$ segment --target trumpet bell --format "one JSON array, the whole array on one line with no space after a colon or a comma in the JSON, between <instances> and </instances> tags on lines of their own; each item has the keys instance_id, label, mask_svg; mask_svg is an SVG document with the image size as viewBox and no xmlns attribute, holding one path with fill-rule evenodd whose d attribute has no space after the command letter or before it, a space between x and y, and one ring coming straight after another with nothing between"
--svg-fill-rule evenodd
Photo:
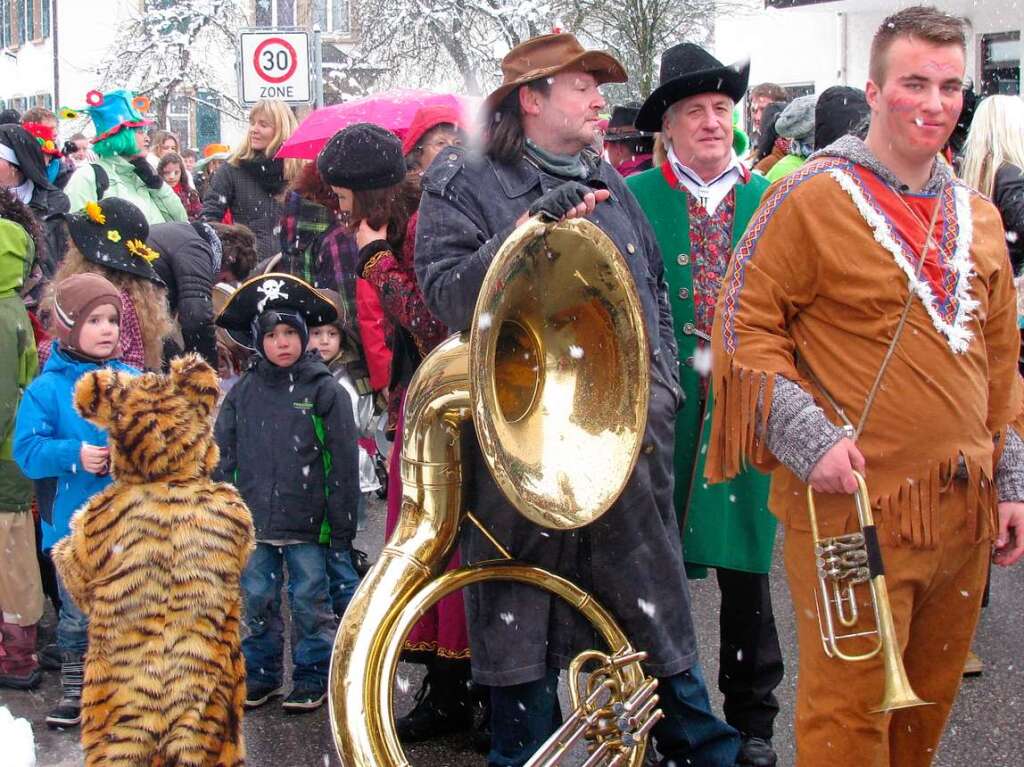
<instances>
[{"instance_id":1,"label":"trumpet bell","mask_svg":"<svg viewBox=\"0 0 1024 767\"><path fill-rule=\"evenodd\" d=\"M609 238L589 221L579 219L560 223L556 228L535 219L518 228L502 247L487 274L478 299L470 341L470 370L474 423L482 452L499 487L519 512L537 524L558 530L585 526L601 516L621 494L637 460L646 424L649 394L649 354L641 305L629 268Z\"/></svg>"}]
</instances>

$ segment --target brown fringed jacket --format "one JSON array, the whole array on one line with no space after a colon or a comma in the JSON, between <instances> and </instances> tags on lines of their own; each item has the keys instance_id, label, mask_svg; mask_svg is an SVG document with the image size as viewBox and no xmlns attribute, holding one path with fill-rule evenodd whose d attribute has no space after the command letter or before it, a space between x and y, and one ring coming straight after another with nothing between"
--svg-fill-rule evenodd
<instances>
[{"instance_id":1,"label":"brown fringed jacket","mask_svg":"<svg viewBox=\"0 0 1024 767\"><path fill-rule=\"evenodd\" d=\"M994 535L994 469L1008 425L1021 434L1022 385L1017 370L1019 342L1013 281L999 215L989 202L959 182L948 182L938 196L901 194L866 167L842 156L821 156L772 187L750 225L723 283L713 331L715 409L706 475L712 482L735 476L748 461L773 475L770 508L785 524L807 530L806 484L768 453L765 439L775 383L780 375L809 392L835 425L843 421L821 392L823 387L856 426L912 286L915 292L908 319L858 445L866 459L868 484L881 526L893 541L921 547L934 547L938 496L957 473L968 480L976 541ZM818 516L849 528L855 512L848 496L818 496ZM915 272L935 202L941 206L934 231L934 244L918 279Z\"/></svg>"}]
</instances>

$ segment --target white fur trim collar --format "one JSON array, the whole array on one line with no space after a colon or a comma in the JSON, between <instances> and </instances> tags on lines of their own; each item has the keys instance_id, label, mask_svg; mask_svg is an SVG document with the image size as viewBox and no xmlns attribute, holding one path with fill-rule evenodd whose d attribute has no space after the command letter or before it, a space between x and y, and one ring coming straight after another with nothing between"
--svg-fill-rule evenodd
<instances>
[{"instance_id":1,"label":"white fur trim collar","mask_svg":"<svg viewBox=\"0 0 1024 767\"><path fill-rule=\"evenodd\" d=\"M952 298L957 302L953 317L944 317L940 314L937 300L929 280L916 277L914 264L897 239L892 227L847 171L836 168L827 171L850 196L861 215L872 229L875 240L891 254L908 279L908 283L919 298L936 328L946 339L953 353L967 352L975 333L968 327L980 302L971 297L970 284L974 275L970 252L973 235L973 224L970 206L970 191L954 182L953 191L958 231L952 258L944 264L944 268L951 269L956 276L956 283ZM941 198L936 203L943 204Z\"/></svg>"}]
</instances>

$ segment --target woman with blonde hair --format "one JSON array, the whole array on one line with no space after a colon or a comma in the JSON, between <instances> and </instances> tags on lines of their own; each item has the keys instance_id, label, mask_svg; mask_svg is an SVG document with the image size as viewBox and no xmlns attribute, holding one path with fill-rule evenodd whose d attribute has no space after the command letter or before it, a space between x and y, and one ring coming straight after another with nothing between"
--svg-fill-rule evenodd
<instances>
[{"instance_id":1,"label":"woman with blonde hair","mask_svg":"<svg viewBox=\"0 0 1024 767\"><path fill-rule=\"evenodd\" d=\"M249 129L238 148L212 179L204 197L202 219L211 222L224 222L226 213L230 213L230 223L244 224L256 234L259 259L264 259L278 252L278 239L275 232L282 215L284 191L301 170L303 161L275 159L275 154L296 128L297 121L290 108L281 101L264 100L255 104L250 112Z\"/></svg>"},{"instance_id":2,"label":"woman with blonde hair","mask_svg":"<svg viewBox=\"0 0 1024 767\"><path fill-rule=\"evenodd\" d=\"M966 183L992 199L1001 214L1014 274L1019 276L1024 268L1024 100L1017 96L995 95L983 99L977 107L965 146L961 174Z\"/></svg>"}]
</instances>

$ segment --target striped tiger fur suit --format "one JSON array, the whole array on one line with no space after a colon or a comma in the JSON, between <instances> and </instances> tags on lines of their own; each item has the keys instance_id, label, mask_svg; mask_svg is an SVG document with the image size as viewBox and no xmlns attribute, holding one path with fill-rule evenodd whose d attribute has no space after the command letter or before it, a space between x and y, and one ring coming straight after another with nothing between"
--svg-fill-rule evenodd
<instances>
[{"instance_id":1,"label":"striped tiger fur suit","mask_svg":"<svg viewBox=\"0 0 1024 767\"><path fill-rule=\"evenodd\" d=\"M212 435L212 417L219 391L217 375L202 358L194 354L173 360L168 376L148 373L135 377L105 369L85 374L75 388L75 406L84 417L108 431L113 483L74 515L71 534L54 548L54 559L70 594L89 619L83 695L81 736L86 765L153 765L183 767L243 765L245 754L241 722L245 690L244 659L240 649L240 576L254 544L251 514L234 488L209 479L220 457Z\"/></svg>"}]
</instances>

